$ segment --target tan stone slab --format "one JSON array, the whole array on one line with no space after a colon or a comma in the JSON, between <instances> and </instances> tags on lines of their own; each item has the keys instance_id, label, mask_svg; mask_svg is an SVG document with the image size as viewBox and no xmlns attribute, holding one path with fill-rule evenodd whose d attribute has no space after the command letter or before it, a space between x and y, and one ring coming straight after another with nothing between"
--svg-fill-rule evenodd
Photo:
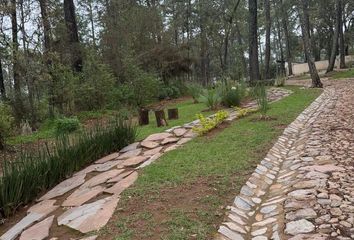
<instances>
[{"instance_id":1,"label":"tan stone slab","mask_svg":"<svg viewBox=\"0 0 354 240\"><path fill-rule=\"evenodd\" d=\"M109 161L115 160L120 154L117 152L115 152L96 161L95 163L100 164L105 163Z\"/></svg>"},{"instance_id":2,"label":"tan stone slab","mask_svg":"<svg viewBox=\"0 0 354 240\"><path fill-rule=\"evenodd\" d=\"M95 236L84 237L86 238L82 238L79 240L96 240L98 237L98 235L93 235Z\"/></svg>"},{"instance_id":3,"label":"tan stone slab","mask_svg":"<svg viewBox=\"0 0 354 240\"><path fill-rule=\"evenodd\" d=\"M83 184L80 188L82 189L87 188L91 188L93 187L101 184L104 183L111 178L115 177L124 171L121 169L114 169L100 174L90 179Z\"/></svg>"},{"instance_id":4,"label":"tan stone slab","mask_svg":"<svg viewBox=\"0 0 354 240\"><path fill-rule=\"evenodd\" d=\"M98 164L94 165L94 171L100 172L104 172L109 170L116 166L122 162L123 161L120 160L116 161L110 161L103 164Z\"/></svg>"},{"instance_id":5,"label":"tan stone slab","mask_svg":"<svg viewBox=\"0 0 354 240\"><path fill-rule=\"evenodd\" d=\"M141 146L145 148L152 149L153 149L159 146L159 143L152 141L143 141L142 143L141 141Z\"/></svg>"},{"instance_id":6,"label":"tan stone slab","mask_svg":"<svg viewBox=\"0 0 354 240\"><path fill-rule=\"evenodd\" d=\"M125 159L137 156L141 153L142 149L140 148L138 149L137 149L130 151L124 153L117 158L121 160L124 159Z\"/></svg>"},{"instance_id":7,"label":"tan stone slab","mask_svg":"<svg viewBox=\"0 0 354 240\"><path fill-rule=\"evenodd\" d=\"M68 179L62 182L55 187L46 194L40 198L40 201L47 200L60 196L83 184L85 181L85 174L81 175L78 175Z\"/></svg>"},{"instance_id":8,"label":"tan stone slab","mask_svg":"<svg viewBox=\"0 0 354 240\"><path fill-rule=\"evenodd\" d=\"M111 183L115 183L120 181L124 178L128 176L134 172L133 170L129 170L131 171L126 171L113 178L110 179L106 182Z\"/></svg>"},{"instance_id":9,"label":"tan stone slab","mask_svg":"<svg viewBox=\"0 0 354 240\"><path fill-rule=\"evenodd\" d=\"M178 128L174 130L173 129L173 134L174 132L175 136L180 137L184 135L187 131L186 129L182 128Z\"/></svg>"},{"instance_id":10,"label":"tan stone slab","mask_svg":"<svg viewBox=\"0 0 354 240\"><path fill-rule=\"evenodd\" d=\"M173 135L169 133L155 133L157 134L153 134L146 138L144 141L160 141L164 139L169 137L173 137Z\"/></svg>"},{"instance_id":11,"label":"tan stone slab","mask_svg":"<svg viewBox=\"0 0 354 240\"><path fill-rule=\"evenodd\" d=\"M136 172L132 173L132 174L125 178L121 181L117 183L113 186L112 187L105 190L106 193L110 193L115 195L119 195L121 193L126 189L132 185L137 179L138 177L138 173Z\"/></svg>"},{"instance_id":12,"label":"tan stone slab","mask_svg":"<svg viewBox=\"0 0 354 240\"><path fill-rule=\"evenodd\" d=\"M180 139L177 143L177 145L182 145L192 140L192 138L184 138Z\"/></svg>"},{"instance_id":13,"label":"tan stone slab","mask_svg":"<svg viewBox=\"0 0 354 240\"><path fill-rule=\"evenodd\" d=\"M41 202L40 202L37 204L28 209L27 213L35 213L44 215L44 217L48 215L52 212L56 210L59 206L54 205L56 202L56 200L45 200Z\"/></svg>"},{"instance_id":14,"label":"tan stone slab","mask_svg":"<svg viewBox=\"0 0 354 240\"><path fill-rule=\"evenodd\" d=\"M179 141L179 138L168 138L164 139L161 143L163 145L170 144L171 143L175 143Z\"/></svg>"},{"instance_id":15,"label":"tan stone slab","mask_svg":"<svg viewBox=\"0 0 354 240\"><path fill-rule=\"evenodd\" d=\"M165 149L164 152L166 153L170 151L176 150L180 145L175 145L177 144L173 145Z\"/></svg>"},{"instance_id":16,"label":"tan stone slab","mask_svg":"<svg viewBox=\"0 0 354 240\"><path fill-rule=\"evenodd\" d=\"M158 153L154 155L149 158L150 159L146 161L142 164L135 169L138 169L143 168L149 165L155 161L159 158L160 158L162 154L160 153Z\"/></svg>"},{"instance_id":17,"label":"tan stone slab","mask_svg":"<svg viewBox=\"0 0 354 240\"><path fill-rule=\"evenodd\" d=\"M329 164L327 165L318 165L308 166L300 168L300 170L311 171L315 171L323 173L335 172L339 171L337 172L345 171L345 169L341 167L335 165Z\"/></svg>"},{"instance_id":18,"label":"tan stone slab","mask_svg":"<svg viewBox=\"0 0 354 240\"><path fill-rule=\"evenodd\" d=\"M163 148L164 147L159 147L148 151L146 151L142 154L145 156L152 156L158 153L160 153Z\"/></svg>"},{"instance_id":19,"label":"tan stone slab","mask_svg":"<svg viewBox=\"0 0 354 240\"><path fill-rule=\"evenodd\" d=\"M138 165L142 163L148 159L148 157L141 156L137 156L137 157L130 158L125 160L121 163L121 166L126 167L133 167Z\"/></svg>"},{"instance_id":20,"label":"tan stone slab","mask_svg":"<svg viewBox=\"0 0 354 240\"><path fill-rule=\"evenodd\" d=\"M119 200L119 196L113 196L103 199L99 200L95 202L70 209L58 217L58 225L64 225L83 233L87 233L93 231L97 231L104 227L107 223L111 217L116 207Z\"/></svg>"},{"instance_id":21,"label":"tan stone slab","mask_svg":"<svg viewBox=\"0 0 354 240\"><path fill-rule=\"evenodd\" d=\"M19 222L5 233L0 237L0 240L13 240L19 236L22 232L24 230L30 226L34 223L44 218L43 214L39 214L34 212L32 212L25 217Z\"/></svg>"},{"instance_id":22,"label":"tan stone slab","mask_svg":"<svg viewBox=\"0 0 354 240\"><path fill-rule=\"evenodd\" d=\"M96 166L97 165L93 164L80 171L74 174L74 176L83 175L85 175L94 171L96 167Z\"/></svg>"},{"instance_id":23,"label":"tan stone slab","mask_svg":"<svg viewBox=\"0 0 354 240\"><path fill-rule=\"evenodd\" d=\"M197 137L197 134L192 130L191 130L183 136L186 138L192 138Z\"/></svg>"},{"instance_id":24,"label":"tan stone slab","mask_svg":"<svg viewBox=\"0 0 354 240\"><path fill-rule=\"evenodd\" d=\"M63 202L62 206L65 207L73 207L80 206L91 199L103 192L104 188L100 186L97 186L93 188L88 188L78 189L73 193Z\"/></svg>"},{"instance_id":25,"label":"tan stone slab","mask_svg":"<svg viewBox=\"0 0 354 240\"><path fill-rule=\"evenodd\" d=\"M42 240L48 237L50 228L52 225L54 219L54 215L52 216L47 218L41 222L38 223L26 230L21 234L20 240Z\"/></svg>"},{"instance_id":26,"label":"tan stone slab","mask_svg":"<svg viewBox=\"0 0 354 240\"><path fill-rule=\"evenodd\" d=\"M128 152L134 150L136 150L139 145L139 142L134 142L136 143L133 143L125 147L121 150L120 149L120 153L123 153Z\"/></svg>"}]
</instances>

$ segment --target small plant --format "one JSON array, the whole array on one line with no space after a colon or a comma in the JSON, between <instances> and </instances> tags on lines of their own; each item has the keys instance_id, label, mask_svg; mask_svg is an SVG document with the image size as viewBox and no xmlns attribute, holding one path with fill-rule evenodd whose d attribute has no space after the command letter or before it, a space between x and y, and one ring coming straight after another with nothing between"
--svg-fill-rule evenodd
<instances>
[{"instance_id":1,"label":"small plant","mask_svg":"<svg viewBox=\"0 0 354 240\"><path fill-rule=\"evenodd\" d=\"M247 93L247 89L245 84L243 82L236 84L234 83L236 82L225 81L227 82L223 82L223 84L218 87L218 91L220 92L222 99L222 104L226 107L233 107L240 106L242 100L246 97Z\"/></svg>"},{"instance_id":2,"label":"small plant","mask_svg":"<svg viewBox=\"0 0 354 240\"><path fill-rule=\"evenodd\" d=\"M247 116L249 114L257 111L257 109L247 108L243 108L235 107L235 109L237 112L237 118L241 118Z\"/></svg>"},{"instance_id":3,"label":"small plant","mask_svg":"<svg viewBox=\"0 0 354 240\"><path fill-rule=\"evenodd\" d=\"M286 80L284 76L277 76L275 80L274 86L277 87L283 87L285 84L285 80Z\"/></svg>"},{"instance_id":4,"label":"small plant","mask_svg":"<svg viewBox=\"0 0 354 240\"><path fill-rule=\"evenodd\" d=\"M226 119L229 115L230 114L226 111L222 110L223 111L218 111L214 116L210 117L205 117L201 114L197 114L197 116L200 122L200 126L196 127L193 128L193 131L199 135L203 135L211 130L215 128Z\"/></svg>"},{"instance_id":5,"label":"small plant","mask_svg":"<svg viewBox=\"0 0 354 240\"><path fill-rule=\"evenodd\" d=\"M254 86L253 91L253 95L256 99L259 109L259 110L261 114L261 118L266 118L266 115L269 108L267 93L267 91L265 85L262 83L258 83Z\"/></svg>"},{"instance_id":6,"label":"small plant","mask_svg":"<svg viewBox=\"0 0 354 240\"><path fill-rule=\"evenodd\" d=\"M194 103L198 103L199 101L199 99L203 91L203 87L200 85L196 83L192 83L187 86L188 92L189 95L193 97Z\"/></svg>"},{"instance_id":7,"label":"small plant","mask_svg":"<svg viewBox=\"0 0 354 240\"><path fill-rule=\"evenodd\" d=\"M2 104L0 102L0 150L4 149L5 147L5 138L9 135L10 135L12 128L14 124L14 118L12 115L10 107L8 105Z\"/></svg>"},{"instance_id":8,"label":"small plant","mask_svg":"<svg viewBox=\"0 0 354 240\"><path fill-rule=\"evenodd\" d=\"M222 99L219 91L211 89L209 90L204 90L200 98L203 103L205 103L209 110L215 110L220 106Z\"/></svg>"},{"instance_id":9,"label":"small plant","mask_svg":"<svg viewBox=\"0 0 354 240\"><path fill-rule=\"evenodd\" d=\"M80 122L77 117L73 117L75 118L62 118L55 120L55 132L57 136L74 132L80 128Z\"/></svg>"}]
</instances>

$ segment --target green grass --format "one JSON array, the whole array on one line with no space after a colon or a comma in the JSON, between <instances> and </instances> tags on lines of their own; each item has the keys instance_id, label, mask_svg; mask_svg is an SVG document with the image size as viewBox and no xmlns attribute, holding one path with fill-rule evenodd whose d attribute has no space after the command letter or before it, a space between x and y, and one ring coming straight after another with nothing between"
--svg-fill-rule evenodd
<instances>
[{"instance_id":1,"label":"green grass","mask_svg":"<svg viewBox=\"0 0 354 240\"><path fill-rule=\"evenodd\" d=\"M349 69L351 70L345 71L335 72L331 77L334 79L351 78L354 78L354 69Z\"/></svg>"},{"instance_id":2,"label":"green grass","mask_svg":"<svg viewBox=\"0 0 354 240\"><path fill-rule=\"evenodd\" d=\"M149 198L152 203L159 199L161 189L192 184L201 179L208 178L208 183L215 191L212 197L208 196L201 197L198 201L200 205L208 210L198 210L197 217L186 212L184 208L171 209L169 215L164 224L165 228L161 239L190 239L191 234L196 236L192 239L206 239L216 230L214 224L222 219L224 213L220 214L220 204L226 205L231 203L227 201L226 195L234 197L238 192L249 174L253 171L255 164L263 158L276 139L282 132L284 127L289 124L322 92L318 89L301 89L297 87L287 87L295 92L294 94L278 102L271 104L267 115L277 119L272 121L253 121L258 114L254 114L237 121L227 128L212 138L200 137L190 142L181 148L163 155L156 163L149 166L143 170L134 186L123 194L122 205L127 204L131 201L135 202L144 201ZM134 231L144 232L144 229L133 228L130 225L129 231L131 235L126 239L133 239ZM118 220L115 224L119 224L119 215Z\"/></svg>"},{"instance_id":3,"label":"green grass","mask_svg":"<svg viewBox=\"0 0 354 240\"><path fill-rule=\"evenodd\" d=\"M172 127L182 125L189 122L193 121L197 119L196 115L197 113L201 113L203 110L207 109L206 105L203 103L199 103L195 104L194 105L193 100L188 100L177 104L173 104L166 107L166 115L167 113L167 108L171 107L171 108L175 107L178 108L179 112L179 119L175 120L166 120L168 121L168 125L167 127L163 127L157 128L156 126L156 122L155 117L153 111L150 111L149 117L150 121L150 124L145 126L138 127L138 140L140 140L150 135L151 134L161 132ZM211 110L210 112L203 112L203 115L208 115L212 114Z\"/></svg>"}]
</instances>

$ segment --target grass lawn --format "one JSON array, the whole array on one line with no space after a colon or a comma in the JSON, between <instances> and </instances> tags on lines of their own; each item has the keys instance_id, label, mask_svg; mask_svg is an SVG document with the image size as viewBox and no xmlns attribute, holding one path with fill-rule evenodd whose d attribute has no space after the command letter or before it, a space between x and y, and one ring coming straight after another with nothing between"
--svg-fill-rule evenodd
<instances>
[{"instance_id":1,"label":"grass lawn","mask_svg":"<svg viewBox=\"0 0 354 240\"><path fill-rule=\"evenodd\" d=\"M115 214L107 226L100 233L102 239L128 240L133 239L167 239L171 240L184 239L211 239L225 215L226 206L230 205L242 186L254 169L257 163L262 159L286 126L292 122L322 91L317 89L301 89L297 87L288 87L295 92L289 97L271 105L269 115L277 119L272 121L255 121L256 113L233 123L227 128L223 130L217 130L206 136L197 138L181 148L166 154L154 164L149 166L141 171L138 180L134 186L124 193ZM147 134L148 128L140 133Z\"/></svg>"},{"instance_id":2,"label":"grass lawn","mask_svg":"<svg viewBox=\"0 0 354 240\"><path fill-rule=\"evenodd\" d=\"M336 72L332 75L330 76L334 79L349 78L354 78L354 69L349 69L351 70L345 71Z\"/></svg>"}]
</instances>

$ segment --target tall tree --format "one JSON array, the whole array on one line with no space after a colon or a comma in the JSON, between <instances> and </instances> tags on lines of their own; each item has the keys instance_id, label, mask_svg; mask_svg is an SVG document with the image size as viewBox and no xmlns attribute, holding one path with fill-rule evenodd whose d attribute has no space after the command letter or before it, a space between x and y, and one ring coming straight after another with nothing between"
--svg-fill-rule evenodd
<instances>
[{"instance_id":1,"label":"tall tree","mask_svg":"<svg viewBox=\"0 0 354 240\"><path fill-rule=\"evenodd\" d=\"M82 70L82 63L83 65L82 54L80 48L77 23L76 21L75 6L73 0L64 0L64 16L67 30L67 34L69 46L69 48L71 52L71 57L72 65L73 69L77 72L81 72Z\"/></svg>"},{"instance_id":2,"label":"tall tree","mask_svg":"<svg viewBox=\"0 0 354 240\"><path fill-rule=\"evenodd\" d=\"M14 108L16 117L16 121L19 125L23 119L24 113L24 108L22 100L21 85L20 73L19 58L18 60L19 54L18 32L17 13L17 4L16 0L12 0L11 3L11 18L12 40L12 57L13 71L14 93Z\"/></svg>"},{"instance_id":3,"label":"tall tree","mask_svg":"<svg viewBox=\"0 0 354 240\"><path fill-rule=\"evenodd\" d=\"M271 38L270 40L271 34L271 21L270 4L270 0L264 0L265 21L265 27L266 31L265 42L265 79L270 79L270 63L271 49L270 44Z\"/></svg>"},{"instance_id":4,"label":"tall tree","mask_svg":"<svg viewBox=\"0 0 354 240\"><path fill-rule=\"evenodd\" d=\"M346 68L345 59L345 44L343 28L343 14L341 14L339 26L339 40L340 58L340 69L342 69ZM343 4L341 4L341 13L343 13Z\"/></svg>"},{"instance_id":5,"label":"tall tree","mask_svg":"<svg viewBox=\"0 0 354 240\"><path fill-rule=\"evenodd\" d=\"M332 39L331 56L330 54L329 64L327 69L327 73L333 71L337 54L338 44L339 33L341 26L340 26L342 15L342 0L336 0L336 17L334 33Z\"/></svg>"},{"instance_id":6,"label":"tall tree","mask_svg":"<svg viewBox=\"0 0 354 240\"><path fill-rule=\"evenodd\" d=\"M300 5L299 15L300 19L300 23L302 32L303 44L305 56L307 60L311 77L312 81L312 87L318 87L322 89L323 85L318 74L317 68L316 68L314 60L314 56L313 56L311 43L309 13L309 0L301 0Z\"/></svg>"},{"instance_id":7,"label":"tall tree","mask_svg":"<svg viewBox=\"0 0 354 240\"><path fill-rule=\"evenodd\" d=\"M260 80L259 64L258 53L258 35L257 30L258 28L257 23L258 25L257 16L257 0L250 0L248 1L249 9L249 70L250 82Z\"/></svg>"},{"instance_id":8,"label":"tall tree","mask_svg":"<svg viewBox=\"0 0 354 240\"><path fill-rule=\"evenodd\" d=\"M4 81L3 71L2 64L2 60L0 55L0 90L1 100L5 101L6 99L6 93Z\"/></svg>"},{"instance_id":9,"label":"tall tree","mask_svg":"<svg viewBox=\"0 0 354 240\"><path fill-rule=\"evenodd\" d=\"M285 38L286 47L286 51L288 67L289 75L293 75L292 62L292 58L290 40L290 35L288 27L288 16L283 0L280 0L280 6L281 16L281 20Z\"/></svg>"}]
</instances>

